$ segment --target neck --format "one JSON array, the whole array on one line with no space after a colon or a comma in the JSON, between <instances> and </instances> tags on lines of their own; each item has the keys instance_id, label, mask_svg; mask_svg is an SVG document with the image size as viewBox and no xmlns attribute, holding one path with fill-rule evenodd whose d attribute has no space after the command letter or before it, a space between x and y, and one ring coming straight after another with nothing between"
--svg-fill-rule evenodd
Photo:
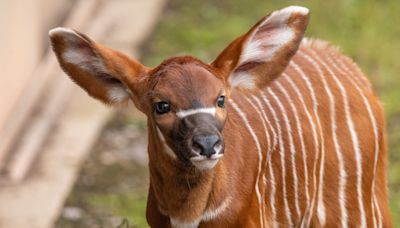
<instances>
[{"instance_id":1,"label":"neck","mask_svg":"<svg viewBox=\"0 0 400 228\"><path fill-rule=\"evenodd\" d=\"M209 211L213 211L222 206L226 207L228 197L226 184L228 181L224 171L224 166L223 158L212 170L201 171L192 166L185 165L175 157L171 156L173 152L159 134L155 126L149 123L149 162L151 187L154 192L160 212L168 216L173 220L188 222L209 220L214 215Z\"/></svg>"}]
</instances>

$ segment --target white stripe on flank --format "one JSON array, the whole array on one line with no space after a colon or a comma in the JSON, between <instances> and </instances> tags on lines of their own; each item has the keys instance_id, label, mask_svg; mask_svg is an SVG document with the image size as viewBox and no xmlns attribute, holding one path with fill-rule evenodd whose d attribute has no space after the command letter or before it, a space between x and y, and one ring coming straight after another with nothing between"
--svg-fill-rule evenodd
<instances>
[{"instance_id":1,"label":"white stripe on flank","mask_svg":"<svg viewBox=\"0 0 400 228\"><path fill-rule=\"evenodd\" d=\"M271 88L268 88L267 90L269 94L273 97L276 103L277 103L283 117L283 119L285 123L289 140L289 146L291 155L292 169L293 180L294 194L294 198L295 208L298 218L300 217L300 209L298 199L298 179L296 171L296 163L295 150L295 146L292 135L292 131L291 124L288 118L288 116L286 110L284 106L277 95L273 92Z\"/></svg>"},{"instance_id":2,"label":"white stripe on flank","mask_svg":"<svg viewBox=\"0 0 400 228\"><path fill-rule=\"evenodd\" d=\"M274 228L278 228L279 227L276 221L276 213L275 202L276 184L275 177L272 165L272 159L269 159L268 162L269 172L271 185L270 202L272 212L273 216L273 226Z\"/></svg>"},{"instance_id":3,"label":"white stripe on flank","mask_svg":"<svg viewBox=\"0 0 400 228\"><path fill-rule=\"evenodd\" d=\"M282 132L280 124L280 119L278 118L276 113L274 109L269 101L264 94L261 94L263 100L269 109L277 126L278 133L279 149L280 158L282 169L282 188L284 207L285 211L287 220L289 225L291 226L293 225L291 213L288 205L286 183L286 174L285 155L284 157L285 151L284 145L283 143Z\"/></svg>"},{"instance_id":4,"label":"white stripe on flank","mask_svg":"<svg viewBox=\"0 0 400 228\"><path fill-rule=\"evenodd\" d=\"M356 88L362 98L369 115L373 129L375 149L374 166L373 178L372 185L372 195L373 199L371 202L372 206L372 210L374 222L374 227L377 227L376 221L375 208L376 207L378 213L379 227L383 227L382 226L381 212L379 206L376 201L375 188L375 181L376 175L377 165L379 154L379 140L377 124L370 104L364 93L350 75L351 70L347 68L347 67L339 58L335 58L339 66L335 64L334 60L329 57L328 56L328 60L331 65L347 78L350 83Z\"/></svg>"},{"instance_id":5,"label":"white stripe on flank","mask_svg":"<svg viewBox=\"0 0 400 228\"><path fill-rule=\"evenodd\" d=\"M366 223L365 210L363 202L362 181L362 159L361 154L358 137L355 129L353 120L351 115L350 110L349 102L346 90L335 74L327 65L313 50L310 50L313 55L328 71L338 86L342 96L344 103L344 109L346 117L346 121L348 125L350 133L351 138L353 143L353 147L355 154L356 163L357 177L357 192L358 202L360 209L360 218L361 222L360 227L366 227Z\"/></svg>"},{"instance_id":6,"label":"white stripe on flank","mask_svg":"<svg viewBox=\"0 0 400 228\"><path fill-rule=\"evenodd\" d=\"M281 92L283 93L287 100L290 106L292 111L295 118L296 125L300 143L303 158L303 162L304 172L305 182L304 187L305 185L306 205L306 209L309 205L309 189L308 177L307 162L307 158L305 146L303 136L302 128L297 110L294 104L287 91L282 85L281 83L277 81L276 84ZM296 210L298 210L298 214L300 215L300 211L298 203L297 206ZM295 194L296 196L299 194Z\"/></svg>"},{"instance_id":7,"label":"white stripe on flank","mask_svg":"<svg viewBox=\"0 0 400 228\"><path fill-rule=\"evenodd\" d=\"M204 113L208 114L215 115L216 111L215 107L209 107L205 108L199 108L195 109L181 110L176 113L177 117L182 118L192 115L200 113Z\"/></svg>"},{"instance_id":8,"label":"white stripe on flank","mask_svg":"<svg viewBox=\"0 0 400 228\"><path fill-rule=\"evenodd\" d=\"M327 92L328 92L331 102L331 109L332 131L332 135L335 148L335 152L338 160L339 176L339 184L338 182L339 187L338 196L341 215L341 227L348 227L348 221L346 203L347 199L346 198L347 174L345 168L342 149L341 148L337 136L337 127L336 122L335 103L334 98L329 88ZM328 84L325 79L321 69L318 69L319 73L325 87L327 88ZM307 57L312 61L315 66L318 66L316 62L309 56L305 54L303 54L307 59Z\"/></svg>"},{"instance_id":9,"label":"white stripe on flank","mask_svg":"<svg viewBox=\"0 0 400 228\"><path fill-rule=\"evenodd\" d=\"M314 138L315 142L316 152L316 157L314 162L313 171L313 182L314 190L311 205L308 209L308 210L305 214L305 218L302 222L301 227L309 227L314 209L315 202L317 190L317 182L316 184L317 177L316 175L317 163L319 159L319 155L324 153L324 139L318 112L318 104L314 90L310 81L301 68L292 60L290 64L292 65L295 70L300 76L305 83L310 93L311 98L312 100L314 116L316 118L317 124L319 130L321 143L319 144L317 137ZM323 164L321 160L321 162L321 167ZM321 150L320 148L319 150L320 146L321 144ZM298 53L300 53L299 50ZM308 214L308 219L307 217Z\"/></svg>"},{"instance_id":10,"label":"white stripe on flank","mask_svg":"<svg viewBox=\"0 0 400 228\"><path fill-rule=\"evenodd\" d=\"M317 214L319 221L323 227L326 223L326 212L323 200L323 190L324 184L323 186L324 176L325 156L325 152L326 151L322 150L321 154L320 175L318 189L318 201ZM306 55L302 54L304 58L308 61L314 66L317 71L317 73L320 77L322 82L323 82L324 88L327 94L329 99L332 128L335 129L336 127L334 115L335 113L335 108L334 98L331 91L326 82L322 71L315 61L314 61ZM323 141L321 146L325 146ZM301 54L300 53L299 50L297 53Z\"/></svg>"},{"instance_id":11,"label":"white stripe on flank","mask_svg":"<svg viewBox=\"0 0 400 228\"><path fill-rule=\"evenodd\" d=\"M256 102L259 108L260 109L265 120L268 125L268 126L272 133L273 138L273 142L272 147L271 149L269 145L269 150L275 150L277 145L277 134L266 114L263 106L262 105L261 100L257 97L253 95L252 96L252 97ZM267 130L267 137L271 137L270 136Z\"/></svg>"},{"instance_id":12,"label":"white stripe on flank","mask_svg":"<svg viewBox=\"0 0 400 228\"><path fill-rule=\"evenodd\" d=\"M254 131L251 127L250 123L249 123L245 113L244 113L232 99L229 99L230 103L233 108L238 113L252 137L256 145L259 158L258 164L257 181L255 187L256 194L259 206L261 227L263 227L261 205L261 195L259 190L258 181L258 177L260 176L262 163L262 153L260 144L256 135Z\"/></svg>"},{"instance_id":13,"label":"white stripe on flank","mask_svg":"<svg viewBox=\"0 0 400 228\"><path fill-rule=\"evenodd\" d=\"M245 96L243 97L258 114L263 126L264 130L264 132L266 132L267 138L268 148L269 146L270 148L269 141L269 134L266 125L265 120L264 120L260 111L253 103L248 97ZM265 184L263 189L262 187L261 190L261 203L262 201L261 208L261 213L263 216L263 220L264 224L266 222L265 217L265 202L264 198L265 194ZM262 175L263 176L260 172L260 176L257 176L256 183L256 185L258 185L260 181L259 180ZM269 147L266 154L267 156L269 152L269 151ZM262 171L263 171L262 167L261 170Z\"/></svg>"},{"instance_id":14,"label":"white stripe on flank","mask_svg":"<svg viewBox=\"0 0 400 228\"><path fill-rule=\"evenodd\" d=\"M352 66L352 70L353 68L354 72L353 76L359 76L357 77L353 77L353 81L357 81L359 84L363 84L363 86L365 86L369 89L373 88L370 82L364 75L361 71L360 69L355 62L350 59L348 61ZM350 69L348 68L347 68L348 70ZM350 71L351 73L351 70Z\"/></svg>"},{"instance_id":15,"label":"white stripe on flank","mask_svg":"<svg viewBox=\"0 0 400 228\"><path fill-rule=\"evenodd\" d=\"M290 85L296 94L302 104L304 110L312 130L312 133L314 141L315 150L315 154L317 154L319 150L318 143L318 138L316 130L316 127L309 111L302 95L300 91L293 81L292 80L289 75L285 74L284 73L284 77ZM301 138L303 154L304 158L305 166L305 179L306 185L305 183L306 193L306 200L307 206L306 204L306 209L310 206L309 197L309 189L307 163L306 156L307 152L305 148L303 136L303 133L300 127L299 133L299 137Z\"/></svg>"},{"instance_id":16,"label":"white stripe on flank","mask_svg":"<svg viewBox=\"0 0 400 228\"><path fill-rule=\"evenodd\" d=\"M271 184L271 190L270 195L269 204L271 207L272 217L273 227L277 227L278 225L276 222L276 218L275 197L275 186L276 184L274 174L271 165L272 150L275 150L277 143L277 139L275 129L273 128L271 123L266 114L261 102L259 98L253 95L251 96L256 103L257 103L258 109L261 110L263 120L265 121L264 124L267 124L272 133L273 137L273 144L271 147L271 136L267 128L265 128L266 135L267 137L268 149L265 161L263 171L264 169L263 178L265 181L266 177L266 169L269 164L269 180ZM265 200L263 203L265 204Z\"/></svg>"}]
</instances>

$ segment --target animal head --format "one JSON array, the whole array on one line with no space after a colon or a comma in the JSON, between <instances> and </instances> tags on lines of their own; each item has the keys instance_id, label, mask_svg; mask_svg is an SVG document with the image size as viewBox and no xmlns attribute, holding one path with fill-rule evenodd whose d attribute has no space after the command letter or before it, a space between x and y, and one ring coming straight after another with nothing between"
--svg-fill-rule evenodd
<instances>
[{"instance_id":1,"label":"animal head","mask_svg":"<svg viewBox=\"0 0 400 228\"><path fill-rule=\"evenodd\" d=\"M186 164L193 165L200 169L211 169L224 154L224 141L222 133L227 115L227 102L232 91L243 92L251 92L264 89L272 81L281 74L297 50L307 26L309 13L305 7L291 6L275 12L263 18L246 33L237 38L225 48L213 62L209 64L190 56L174 57L166 60L154 68L150 68L123 54L95 42L85 35L71 29L63 28L56 28L49 32L53 49L63 70L81 87L91 96L107 104L116 105L132 100L136 107L147 115L148 119L160 138L172 149L171 156Z\"/></svg>"}]
</instances>

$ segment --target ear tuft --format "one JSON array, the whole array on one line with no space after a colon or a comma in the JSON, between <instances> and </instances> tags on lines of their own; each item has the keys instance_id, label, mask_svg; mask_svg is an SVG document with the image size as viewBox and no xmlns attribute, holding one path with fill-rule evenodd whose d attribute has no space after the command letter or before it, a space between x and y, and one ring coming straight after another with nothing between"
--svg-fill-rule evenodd
<instances>
[{"instance_id":1,"label":"ear tuft","mask_svg":"<svg viewBox=\"0 0 400 228\"><path fill-rule=\"evenodd\" d=\"M60 34L73 34L77 35L77 34L73 29L62 27L58 27L54 28L49 31L49 35L50 37L54 37Z\"/></svg>"},{"instance_id":2,"label":"ear tuft","mask_svg":"<svg viewBox=\"0 0 400 228\"><path fill-rule=\"evenodd\" d=\"M309 13L309 9L301 6L290 6L273 13L279 14L277 13L286 14L298 13L304 15L308 15Z\"/></svg>"},{"instance_id":3,"label":"ear tuft","mask_svg":"<svg viewBox=\"0 0 400 228\"><path fill-rule=\"evenodd\" d=\"M104 62L99 54L95 52L94 43L86 36L72 29L68 28L59 27L49 31L49 34L53 48L57 55L65 62L79 66L84 70L88 72L93 71L107 73L106 67Z\"/></svg>"},{"instance_id":4,"label":"ear tuft","mask_svg":"<svg viewBox=\"0 0 400 228\"><path fill-rule=\"evenodd\" d=\"M282 73L297 50L306 29L308 23L309 13L309 9L299 6L292 6L273 12L271 14L263 18L246 33L235 40L221 53L213 63L214 67L221 69L230 84L231 88L236 88L248 90L252 90L258 88L263 88Z\"/></svg>"},{"instance_id":5,"label":"ear tuft","mask_svg":"<svg viewBox=\"0 0 400 228\"><path fill-rule=\"evenodd\" d=\"M253 28L245 44L239 61L239 65L245 64L248 62L254 62L269 61L273 58L275 54L279 53L278 50L294 40L296 35L297 25L297 19L303 20L305 16L308 17L309 11L307 8L298 6L290 6L274 12L267 16L258 23L255 28Z\"/></svg>"}]
</instances>

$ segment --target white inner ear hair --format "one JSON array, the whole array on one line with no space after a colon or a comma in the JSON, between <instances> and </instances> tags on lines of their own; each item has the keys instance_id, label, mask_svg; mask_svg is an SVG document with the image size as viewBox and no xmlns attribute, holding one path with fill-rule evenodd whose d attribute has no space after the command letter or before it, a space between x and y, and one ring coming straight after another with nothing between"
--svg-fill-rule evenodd
<instances>
[{"instance_id":1,"label":"white inner ear hair","mask_svg":"<svg viewBox=\"0 0 400 228\"><path fill-rule=\"evenodd\" d=\"M193 109L181 110L176 113L177 117L181 118L185 118L184 117L200 113L204 113L208 114L215 115L216 111L215 107L209 107L207 108L201 108Z\"/></svg>"},{"instance_id":2,"label":"white inner ear hair","mask_svg":"<svg viewBox=\"0 0 400 228\"><path fill-rule=\"evenodd\" d=\"M255 30L248 39L243 51L242 52L239 63L241 64L246 62L257 61L268 61L272 59L277 51L283 46L291 41L294 37L294 30L287 25L288 20L292 14L300 14L305 15L309 13L309 11L307 8L296 6L291 6L274 12L263 21ZM271 25L275 25L268 29L264 28Z\"/></svg>"},{"instance_id":3,"label":"white inner ear hair","mask_svg":"<svg viewBox=\"0 0 400 228\"><path fill-rule=\"evenodd\" d=\"M240 71L242 72L237 72L233 75L228 79L230 84L231 88L242 87L240 88L248 89L250 90L255 88L255 83L253 79L254 77L249 73L245 71Z\"/></svg>"},{"instance_id":4,"label":"white inner ear hair","mask_svg":"<svg viewBox=\"0 0 400 228\"><path fill-rule=\"evenodd\" d=\"M126 88L122 85L120 86L113 86L109 89L108 90L108 97L112 104L113 103L119 103L124 101L129 98L129 94L126 90Z\"/></svg>"},{"instance_id":5,"label":"white inner ear hair","mask_svg":"<svg viewBox=\"0 0 400 228\"><path fill-rule=\"evenodd\" d=\"M91 72L100 73L100 72L107 73L107 71L103 62L99 57L86 53L86 51L73 48L68 48L62 55L62 57L66 62L77 65L83 70L87 72Z\"/></svg>"},{"instance_id":6,"label":"white inner ear hair","mask_svg":"<svg viewBox=\"0 0 400 228\"><path fill-rule=\"evenodd\" d=\"M279 50L295 38L295 33L293 29L287 25L287 23L292 14L295 13L306 15L310 11L306 8L297 6L291 6L281 10L273 12L270 16L266 17L248 38L243 48L239 61L238 67L249 62L267 62L272 60L272 59ZM252 89L255 87L254 76L245 71L236 72L228 79L232 88L239 87L246 89Z\"/></svg>"}]
</instances>

